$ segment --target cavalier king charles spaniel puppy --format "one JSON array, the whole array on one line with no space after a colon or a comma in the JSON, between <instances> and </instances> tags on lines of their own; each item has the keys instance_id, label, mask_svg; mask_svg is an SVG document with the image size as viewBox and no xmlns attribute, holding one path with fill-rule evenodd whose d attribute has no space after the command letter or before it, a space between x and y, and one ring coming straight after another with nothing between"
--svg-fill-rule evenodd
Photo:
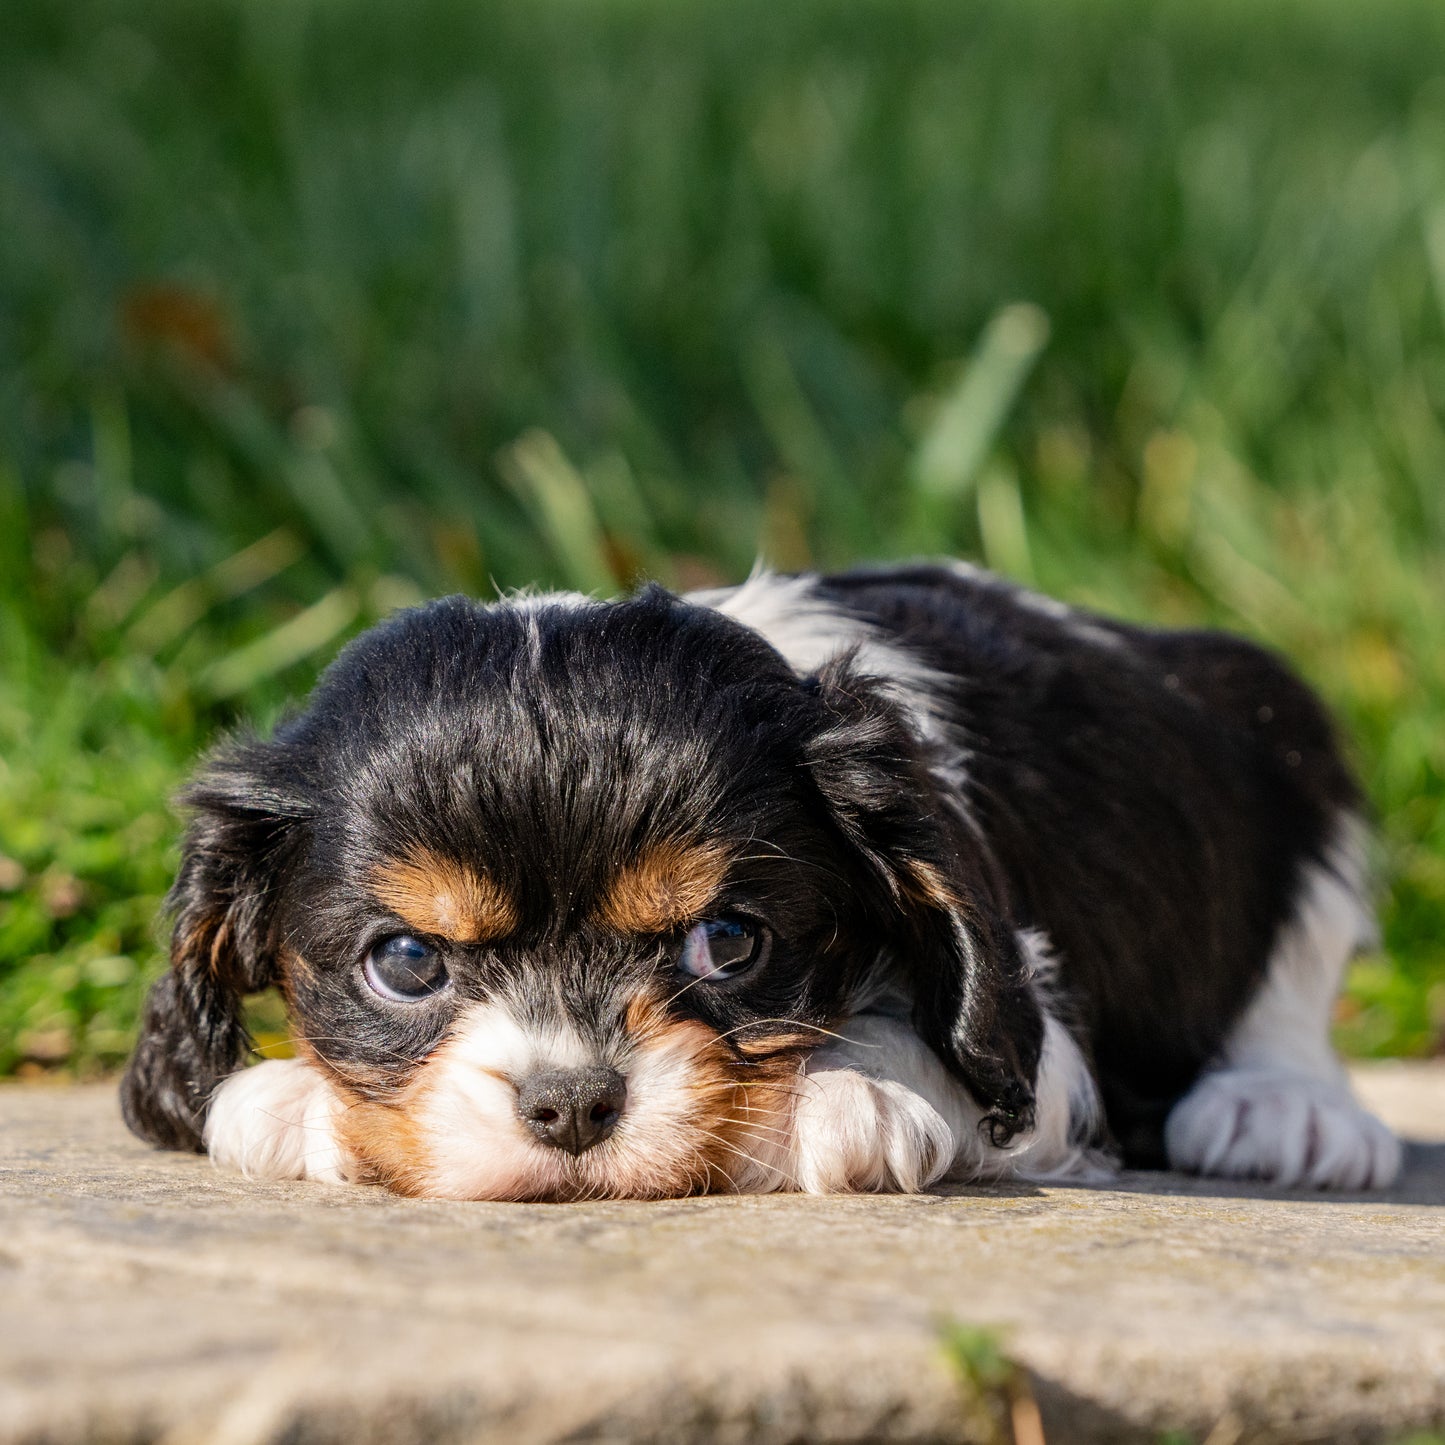
<instances>
[{"instance_id":1,"label":"cavalier king charles spaniel puppy","mask_svg":"<svg viewBox=\"0 0 1445 1445\"><path fill-rule=\"evenodd\" d=\"M130 1128L159 1146L199 1150L256 1178L371 1182L411 1195L466 1200L566 1200L726 1191L916 1191L939 1180L1095 1178L1119 1163L1344 1191L1388 1186L1400 1168L1398 1141L1354 1099L1328 1038L1332 1003L1348 960L1374 934L1363 874L1361 800L1318 699L1272 655L1228 635L1150 630L1078 612L960 564L916 565L832 576L756 574L742 587L678 597L654 586L620 602L569 594L519 595L487 606L457 596L397 614L345 648L298 717L216 752L184 797L193 812L174 889L171 967L152 990L121 1094ZM247 1066L242 996L276 985L287 1001L298 1054Z\"/></svg>"}]
</instances>

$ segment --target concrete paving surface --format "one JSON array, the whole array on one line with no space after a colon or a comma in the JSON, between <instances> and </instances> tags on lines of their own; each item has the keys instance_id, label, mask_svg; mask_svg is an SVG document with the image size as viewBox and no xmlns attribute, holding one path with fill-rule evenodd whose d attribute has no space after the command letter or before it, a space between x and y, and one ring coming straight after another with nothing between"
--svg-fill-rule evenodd
<instances>
[{"instance_id":1,"label":"concrete paving surface","mask_svg":"<svg viewBox=\"0 0 1445 1445\"><path fill-rule=\"evenodd\" d=\"M193 1157L155 1153L128 1137L109 1088L0 1087L0 1445L157 1442L167 1445L312 1445L316 1442L751 1441L1158 1441L1167 1430L1197 1442L1400 1441L1416 1430L1445 1430L1445 1064L1394 1064L1360 1070L1360 1090L1413 1144L1403 1183L1387 1197L1289 1195L1167 1175L1127 1175L1110 1188L975 1187L909 1198L705 1198L666 1202L525 1206L402 1201L370 1188L250 1184ZM951 1365L940 1342L950 1321L992 1327L1021 1366L1040 1415L1001 1403Z\"/></svg>"}]
</instances>

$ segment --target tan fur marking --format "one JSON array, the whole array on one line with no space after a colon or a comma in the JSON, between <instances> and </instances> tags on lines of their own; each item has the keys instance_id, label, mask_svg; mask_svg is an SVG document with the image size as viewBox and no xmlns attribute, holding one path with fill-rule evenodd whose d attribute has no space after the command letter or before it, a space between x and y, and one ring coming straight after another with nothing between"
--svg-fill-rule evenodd
<instances>
[{"instance_id":1,"label":"tan fur marking","mask_svg":"<svg viewBox=\"0 0 1445 1445\"><path fill-rule=\"evenodd\" d=\"M371 890L381 904L394 912L414 929L461 943L485 943L505 936L517 927L519 919L515 902L490 879L426 849L417 849L404 859L377 866L371 874Z\"/></svg>"},{"instance_id":2,"label":"tan fur marking","mask_svg":"<svg viewBox=\"0 0 1445 1445\"><path fill-rule=\"evenodd\" d=\"M758 1057L769 1059L778 1054L789 1053L795 1056L795 1061L828 1041L827 1036L821 1033L800 1031L796 1033L786 1032L752 1038L735 1038L734 1043L739 1053L751 1059Z\"/></svg>"},{"instance_id":3,"label":"tan fur marking","mask_svg":"<svg viewBox=\"0 0 1445 1445\"><path fill-rule=\"evenodd\" d=\"M410 1071L402 1073L385 1065L371 1065L355 1062L341 1062L323 1056L311 1039L294 1033L287 1041L297 1057L304 1059L325 1075L334 1090L348 1106L379 1105L403 1096L420 1064L414 1065Z\"/></svg>"},{"instance_id":4,"label":"tan fur marking","mask_svg":"<svg viewBox=\"0 0 1445 1445\"><path fill-rule=\"evenodd\" d=\"M229 939L229 920L225 912L190 921L180 920L173 933L170 948L170 962L178 971L190 971L202 966L217 980L226 981Z\"/></svg>"},{"instance_id":5,"label":"tan fur marking","mask_svg":"<svg viewBox=\"0 0 1445 1445\"><path fill-rule=\"evenodd\" d=\"M714 1148L708 1151L708 1192L734 1192L733 1176L746 1161L771 1162L784 1183L794 1184L787 1163L788 1148L784 1147L791 1133L796 1093L799 1087L802 1051L786 1050L731 1069L733 1086L728 1108L709 1126L716 1137ZM721 1187L710 1175L713 1169L726 1173Z\"/></svg>"},{"instance_id":6,"label":"tan fur marking","mask_svg":"<svg viewBox=\"0 0 1445 1445\"><path fill-rule=\"evenodd\" d=\"M747 1157L735 1141L737 1115L748 1110L747 1092L737 1083L731 1054L716 1032L698 1020L669 1020L664 1009L652 1001L640 1000L628 1010L629 1031L641 1023L641 1030L632 1034L642 1050L678 1048L688 1055L689 1117L681 1128L694 1137L687 1159L673 1161L669 1170L652 1172L646 1177L634 1176L631 1190L640 1196L669 1197L712 1192L733 1192L733 1174Z\"/></svg>"},{"instance_id":7,"label":"tan fur marking","mask_svg":"<svg viewBox=\"0 0 1445 1445\"><path fill-rule=\"evenodd\" d=\"M211 939L209 955L209 966L212 976L219 979L225 975L225 960L230 944L230 933L229 918L223 917L215 929Z\"/></svg>"},{"instance_id":8,"label":"tan fur marking","mask_svg":"<svg viewBox=\"0 0 1445 1445\"><path fill-rule=\"evenodd\" d=\"M342 1112L337 1119L337 1131L343 1145L354 1158L361 1182L380 1184L398 1194L414 1197L425 1197L431 1163L428 1150L406 1103L398 1107L369 1102L359 1102Z\"/></svg>"},{"instance_id":9,"label":"tan fur marking","mask_svg":"<svg viewBox=\"0 0 1445 1445\"><path fill-rule=\"evenodd\" d=\"M283 947L279 953L276 985L287 1007L288 1017L294 1024L296 1019L297 980L311 977L314 971L309 962L291 948Z\"/></svg>"},{"instance_id":10,"label":"tan fur marking","mask_svg":"<svg viewBox=\"0 0 1445 1445\"><path fill-rule=\"evenodd\" d=\"M625 1017L625 1030L629 1038L643 1043L666 1028L673 1021L667 1010L664 1000L649 994L639 994L629 1003Z\"/></svg>"},{"instance_id":11,"label":"tan fur marking","mask_svg":"<svg viewBox=\"0 0 1445 1445\"><path fill-rule=\"evenodd\" d=\"M912 887L906 890L918 900L949 912L958 906L957 894L940 871L929 863L916 861L907 866Z\"/></svg>"},{"instance_id":12,"label":"tan fur marking","mask_svg":"<svg viewBox=\"0 0 1445 1445\"><path fill-rule=\"evenodd\" d=\"M817 1041L799 1035L779 1034L741 1045L739 1051L752 1057L739 1062L721 1036L700 1021L672 1019L662 1000L640 995L629 1007L626 1017L627 1033L643 1050L686 1038L690 1043L692 1077L688 1085L694 1113L689 1125L697 1131L694 1173L673 1178L670 1186L659 1178L654 1187L658 1194L734 1192L738 1170L779 1148L792 1119L794 1096L803 1059Z\"/></svg>"},{"instance_id":13,"label":"tan fur marking","mask_svg":"<svg viewBox=\"0 0 1445 1445\"><path fill-rule=\"evenodd\" d=\"M606 926L631 934L659 933L689 922L701 915L723 884L728 860L725 851L715 843L691 844L669 842L651 848L617 872L598 910L599 920Z\"/></svg>"}]
</instances>

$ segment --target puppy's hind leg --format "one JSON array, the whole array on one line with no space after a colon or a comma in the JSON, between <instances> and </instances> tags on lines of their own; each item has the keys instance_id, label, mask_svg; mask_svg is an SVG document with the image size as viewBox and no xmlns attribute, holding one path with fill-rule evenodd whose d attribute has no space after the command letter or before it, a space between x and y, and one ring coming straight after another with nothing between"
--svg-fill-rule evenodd
<instances>
[{"instance_id":1,"label":"puppy's hind leg","mask_svg":"<svg viewBox=\"0 0 1445 1445\"><path fill-rule=\"evenodd\" d=\"M1166 1123L1165 1142L1170 1163L1177 1169L1206 1175L1260 1179L1287 1187L1353 1190L1388 1188L1400 1172L1401 1147L1392 1133L1356 1101L1329 1038L1332 1006L1350 958L1374 937L1374 918L1365 900L1360 826L1347 818L1326 861L1304 867L1294 914L1280 931L1260 987L1229 1036L1221 1055L1173 1110Z\"/></svg>"}]
</instances>

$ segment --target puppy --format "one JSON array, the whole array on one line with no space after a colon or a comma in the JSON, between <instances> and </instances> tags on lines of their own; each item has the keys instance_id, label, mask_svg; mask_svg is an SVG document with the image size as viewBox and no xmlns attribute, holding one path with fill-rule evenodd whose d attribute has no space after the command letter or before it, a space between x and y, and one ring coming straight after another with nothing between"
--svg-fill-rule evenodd
<instances>
[{"instance_id":1,"label":"puppy","mask_svg":"<svg viewBox=\"0 0 1445 1445\"><path fill-rule=\"evenodd\" d=\"M742 587L679 598L653 586L622 602L557 593L482 604L455 597L396 615L343 650L298 718L217 752L185 796L194 812L175 889L171 969L152 990L121 1095L130 1128L156 1145L200 1150L255 1177L375 1182L410 1195L493 1201L672 1196L705 1190L914 1191L940 1179L1081 1178L1123 1163L1322 1188L1379 1189L1397 1176L1400 1146L1354 1099L1329 1042L1330 1007L1348 960L1374 931L1362 874L1360 799L1317 699L1270 654L1226 635L1148 630L1082 614L959 564L820 576L756 575ZM275 984L288 1002L299 1057L246 1067L241 997Z\"/></svg>"}]
</instances>

